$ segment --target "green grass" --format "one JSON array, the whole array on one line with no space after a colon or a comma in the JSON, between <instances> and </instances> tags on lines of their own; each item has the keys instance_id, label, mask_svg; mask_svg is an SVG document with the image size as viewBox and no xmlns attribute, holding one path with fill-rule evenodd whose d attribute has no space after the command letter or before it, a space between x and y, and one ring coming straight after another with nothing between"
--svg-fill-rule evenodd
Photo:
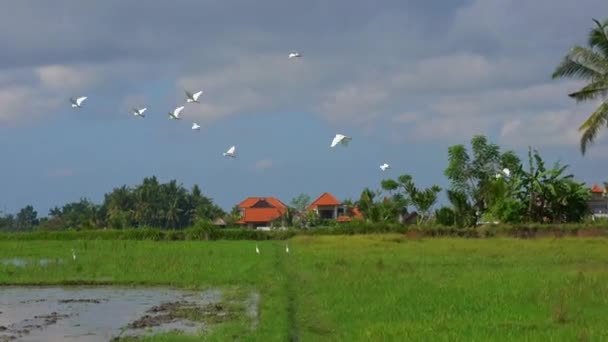
<instances>
[{"instance_id":1,"label":"green grass","mask_svg":"<svg viewBox=\"0 0 608 342\"><path fill-rule=\"evenodd\" d=\"M0 241L0 258L63 258L67 261L64 265L19 267L0 264L0 284L47 284L96 283L166 285L189 288L225 287L235 298L253 289L261 292L259 324L256 330L250 332L247 319L242 318L218 326L206 340L219 341L233 340L270 341L404 341L547 341L608 340L608 330L605 319L608 314L608 238L519 239L507 238L479 239L440 238L428 239L407 239L400 235L298 236L289 241L291 254L285 254L285 241L259 241L261 255L256 255L254 241L183 241L169 242L133 241ZM159 335L144 341L194 341L193 337L174 335ZM71 247L77 251L77 262L71 260Z\"/></svg>"}]
</instances>

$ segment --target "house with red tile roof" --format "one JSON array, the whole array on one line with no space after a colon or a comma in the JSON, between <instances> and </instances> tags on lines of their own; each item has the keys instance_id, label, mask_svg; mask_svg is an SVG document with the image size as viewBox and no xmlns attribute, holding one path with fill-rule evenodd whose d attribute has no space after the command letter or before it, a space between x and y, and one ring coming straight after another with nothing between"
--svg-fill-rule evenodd
<instances>
[{"instance_id":1,"label":"house with red tile roof","mask_svg":"<svg viewBox=\"0 0 608 342\"><path fill-rule=\"evenodd\" d=\"M603 188L597 185L593 185L591 189L591 196L587 203L592 212L595 217L608 217L608 198L606 195L606 189Z\"/></svg>"},{"instance_id":2,"label":"house with red tile roof","mask_svg":"<svg viewBox=\"0 0 608 342\"><path fill-rule=\"evenodd\" d=\"M351 210L334 196L328 192L324 192L306 208L309 211L314 211L321 219L336 220L339 222L348 222L355 218L362 219L363 217L359 210L356 207Z\"/></svg>"},{"instance_id":3,"label":"house with red tile roof","mask_svg":"<svg viewBox=\"0 0 608 342\"><path fill-rule=\"evenodd\" d=\"M282 202L276 198L272 197L249 197L237 205L241 213L241 218L235 223L252 228L272 226L273 222L280 218L286 212L288 207Z\"/></svg>"}]
</instances>

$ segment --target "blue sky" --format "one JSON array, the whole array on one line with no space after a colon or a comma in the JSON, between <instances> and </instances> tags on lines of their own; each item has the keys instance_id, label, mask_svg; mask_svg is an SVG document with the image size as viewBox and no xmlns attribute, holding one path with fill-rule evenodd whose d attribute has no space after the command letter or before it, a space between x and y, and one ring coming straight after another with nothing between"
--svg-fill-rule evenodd
<instances>
[{"instance_id":1,"label":"blue sky","mask_svg":"<svg viewBox=\"0 0 608 342\"><path fill-rule=\"evenodd\" d=\"M437 1L261 1L150 1L144 5L114 0L86 3L64 0L45 3L24 0L6 5L0 16L0 131L0 208L13 212L30 203L44 216L50 207L86 197L98 202L115 186L138 184L146 176L156 175L163 182L174 178L188 187L196 184L226 210L248 196L275 196L286 202L303 192L315 197L327 190L340 198L357 198L364 186L379 188L380 179L409 172L420 186L447 185L443 172L447 164L447 146L469 142L473 134L483 133L506 149L514 149L524 158L528 144L538 148L549 162L559 160L570 165L577 178L591 184L607 180L608 144L602 136L584 157L579 154L577 127L597 104L576 104L565 95L580 86L580 81L551 81L551 72L572 45L585 43L593 18L608 19L608 2L601 0L503 0ZM181 121L168 121L167 112L184 102L183 89L204 90L200 104L187 104ZM328 148L336 132L354 137L349 147ZM89 97L81 111L72 110L67 99L82 95ZM148 106L145 120L130 115L132 106ZM221 154L233 144L237 146L238 159L224 159ZM291 50L301 51L303 57L294 61L286 58ZM394 168L382 174L378 166L386 161ZM189 130L194 120L203 126L199 133Z\"/></svg>"}]
</instances>

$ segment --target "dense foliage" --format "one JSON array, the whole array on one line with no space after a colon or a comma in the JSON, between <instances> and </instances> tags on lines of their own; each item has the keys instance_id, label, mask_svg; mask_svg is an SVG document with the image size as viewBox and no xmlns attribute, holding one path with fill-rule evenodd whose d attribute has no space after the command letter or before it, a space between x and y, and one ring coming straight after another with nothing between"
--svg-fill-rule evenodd
<instances>
[{"instance_id":1,"label":"dense foliage","mask_svg":"<svg viewBox=\"0 0 608 342\"><path fill-rule=\"evenodd\" d=\"M486 222L519 223L524 222L553 223L580 222L590 213L587 202L590 196L590 191L584 183L576 182L572 174L566 174L567 166L556 163L549 169L538 152L529 148L527 169L511 151L500 154L498 146L491 144L482 136L475 136L472 141L474 158L470 158L466 150L460 145L450 147L450 164L445 172L453 185L448 192L448 198L452 205L451 208L443 208L435 213L440 223L448 225L453 224L463 227L474 226L479 219Z\"/></svg>"},{"instance_id":2,"label":"dense foliage","mask_svg":"<svg viewBox=\"0 0 608 342\"><path fill-rule=\"evenodd\" d=\"M26 206L15 217L8 215L0 219L0 229L11 230L30 230L36 227L53 230L71 228L85 229L90 228L123 228L138 227L173 228L179 229L191 226L200 220L210 220L224 216L223 210L213 203L212 199L203 195L200 188L195 184L190 192L174 180L161 184L156 177L144 178L143 183L133 188L125 186L114 189L105 195L103 203L99 205L83 198L79 201L52 208L48 216L42 219L37 219L37 213L32 206Z\"/></svg>"}]
</instances>

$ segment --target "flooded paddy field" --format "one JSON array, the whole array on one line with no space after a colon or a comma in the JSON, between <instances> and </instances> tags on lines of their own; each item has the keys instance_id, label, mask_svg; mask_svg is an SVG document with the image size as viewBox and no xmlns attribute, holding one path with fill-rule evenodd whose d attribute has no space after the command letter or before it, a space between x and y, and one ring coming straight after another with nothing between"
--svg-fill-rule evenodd
<instances>
[{"instance_id":1,"label":"flooded paddy field","mask_svg":"<svg viewBox=\"0 0 608 342\"><path fill-rule=\"evenodd\" d=\"M20 287L0 287L0 341L119 341L127 337L143 336L174 331L192 335L203 334L215 325L242 317L250 317L253 326L257 316L258 294L252 293L244 300L225 300L222 290L190 291L166 288L149 287L143 288L104 286L37 287L32 286Z\"/></svg>"}]
</instances>

